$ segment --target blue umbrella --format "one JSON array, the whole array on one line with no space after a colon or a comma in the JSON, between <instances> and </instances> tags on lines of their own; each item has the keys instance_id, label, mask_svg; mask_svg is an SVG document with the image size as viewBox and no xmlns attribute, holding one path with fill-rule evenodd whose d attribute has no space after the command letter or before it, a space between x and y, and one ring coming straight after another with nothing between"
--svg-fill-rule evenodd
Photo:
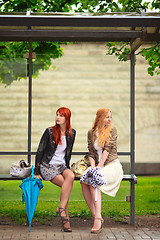
<instances>
[{"instance_id":1,"label":"blue umbrella","mask_svg":"<svg viewBox=\"0 0 160 240\"><path fill-rule=\"evenodd\" d=\"M32 220L37 204L39 193L43 186L42 182L38 179L37 178L33 178L33 164L32 167L32 177L28 178L24 178L26 179L22 180L22 184L19 187L22 189L24 196L26 211L28 219L29 225L29 233L31 230L31 224Z\"/></svg>"}]
</instances>

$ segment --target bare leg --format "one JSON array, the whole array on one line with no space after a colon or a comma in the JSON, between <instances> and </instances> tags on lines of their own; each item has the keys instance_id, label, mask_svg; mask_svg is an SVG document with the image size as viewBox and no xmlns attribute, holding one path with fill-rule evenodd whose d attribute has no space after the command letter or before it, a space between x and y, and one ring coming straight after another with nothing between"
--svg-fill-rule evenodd
<instances>
[{"instance_id":1,"label":"bare leg","mask_svg":"<svg viewBox=\"0 0 160 240\"><path fill-rule=\"evenodd\" d=\"M91 185L90 187L89 185L92 198L93 203L94 201L95 213L94 224L92 230L96 230L100 229L102 222L99 220L102 219L101 214L101 193L99 189L97 187L97 201L95 201L96 188L93 188Z\"/></svg>"},{"instance_id":2,"label":"bare leg","mask_svg":"<svg viewBox=\"0 0 160 240\"><path fill-rule=\"evenodd\" d=\"M65 211L67 219L69 219L68 206L68 201L65 209Z\"/></svg>"},{"instance_id":3,"label":"bare leg","mask_svg":"<svg viewBox=\"0 0 160 240\"><path fill-rule=\"evenodd\" d=\"M66 208L67 205L68 207L68 203L70 195L72 190L74 178L74 175L72 171L68 169L66 170L62 173L62 175L64 178L64 182L61 189L61 198L60 207Z\"/></svg>"},{"instance_id":4,"label":"bare leg","mask_svg":"<svg viewBox=\"0 0 160 240\"><path fill-rule=\"evenodd\" d=\"M87 205L89 208L93 217L95 217L95 206L91 193L89 185L82 183L81 184L82 192L85 200L87 204Z\"/></svg>"},{"instance_id":5,"label":"bare leg","mask_svg":"<svg viewBox=\"0 0 160 240\"><path fill-rule=\"evenodd\" d=\"M68 205L68 203L71 192L73 186L74 176L73 172L70 170L69 169L65 170L62 174L63 175L59 175L55 177L55 178L51 180L52 183L60 187L61 187L60 205L60 207L61 207L65 209Z\"/></svg>"},{"instance_id":6,"label":"bare leg","mask_svg":"<svg viewBox=\"0 0 160 240\"><path fill-rule=\"evenodd\" d=\"M60 187L61 187L60 203L59 208L62 208L66 210L61 213L61 216L67 217L67 219L69 219L68 208L68 203L71 192L73 186L74 176L73 172L71 170L67 169L62 174L57 176L53 179L50 181L54 184ZM69 222L65 224L65 227L69 227L70 226Z\"/></svg>"}]
</instances>

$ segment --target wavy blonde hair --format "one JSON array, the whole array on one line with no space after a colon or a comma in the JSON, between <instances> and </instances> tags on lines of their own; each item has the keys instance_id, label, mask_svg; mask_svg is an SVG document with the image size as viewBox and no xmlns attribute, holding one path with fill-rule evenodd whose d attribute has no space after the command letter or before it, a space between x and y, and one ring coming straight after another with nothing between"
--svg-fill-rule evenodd
<instances>
[{"instance_id":1,"label":"wavy blonde hair","mask_svg":"<svg viewBox=\"0 0 160 240\"><path fill-rule=\"evenodd\" d=\"M92 128L95 133L96 133L98 129L98 145L102 147L103 148L106 142L109 143L111 135L110 133L111 125L110 126L106 126L105 124L106 120L106 118L109 112L112 112L108 109L106 108L102 108L97 111L95 120Z\"/></svg>"}]
</instances>

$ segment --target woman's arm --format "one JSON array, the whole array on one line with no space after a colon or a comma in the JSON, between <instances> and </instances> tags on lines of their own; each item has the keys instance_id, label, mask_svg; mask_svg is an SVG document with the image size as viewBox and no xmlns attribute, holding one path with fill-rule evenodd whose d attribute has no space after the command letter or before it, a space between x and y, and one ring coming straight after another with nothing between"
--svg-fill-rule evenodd
<instances>
[{"instance_id":1,"label":"woman's arm","mask_svg":"<svg viewBox=\"0 0 160 240\"><path fill-rule=\"evenodd\" d=\"M95 167L95 160L91 157L89 157L89 159L91 167Z\"/></svg>"},{"instance_id":2,"label":"woman's arm","mask_svg":"<svg viewBox=\"0 0 160 240\"><path fill-rule=\"evenodd\" d=\"M35 175L39 175L40 173L40 164L42 159L47 146L48 140L49 138L49 134L48 129L46 129L41 138L37 151L35 161L35 167L34 171Z\"/></svg>"},{"instance_id":3,"label":"woman's arm","mask_svg":"<svg viewBox=\"0 0 160 240\"><path fill-rule=\"evenodd\" d=\"M88 145L89 155L88 153L89 157L89 158L91 166L95 167L95 166L98 162L95 148L94 147L91 139L92 137L92 133L90 130L88 133Z\"/></svg>"},{"instance_id":4,"label":"woman's arm","mask_svg":"<svg viewBox=\"0 0 160 240\"><path fill-rule=\"evenodd\" d=\"M71 159L71 155L74 144L76 135L76 130L74 129L72 129L73 139L72 138L72 143L70 151L70 157Z\"/></svg>"},{"instance_id":5,"label":"woman's arm","mask_svg":"<svg viewBox=\"0 0 160 240\"><path fill-rule=\"evenodd\" d=\"M68 136L66 137L70 140L67 141L69 141L68 145L70 143L68 155L67 159L69 160L67 161L70 161L73 147L74 145L76 134L76 130L74 129L72 129L73 138L70 137L72 136Z\"/></svg>"},{"instance_id":6,"label":"woman's arm","mask_svg":"<svg viewBox=\"0 0 160 240\"><path fill-rule=\"evenodd\" d=\"M109 151L108 153L105 149L102 154L102 156L97 166L98 167L102 168L103 167L106 160L109 154Z\"/></svg>"}]
</instances>

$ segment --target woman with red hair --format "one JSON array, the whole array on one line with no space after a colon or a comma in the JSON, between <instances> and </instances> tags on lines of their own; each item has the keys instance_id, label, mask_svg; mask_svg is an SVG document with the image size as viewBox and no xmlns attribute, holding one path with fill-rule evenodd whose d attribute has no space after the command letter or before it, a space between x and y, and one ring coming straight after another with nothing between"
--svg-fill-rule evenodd
<instances>
[{"instance_id":1,"label":"woman with red hair","mask_svg":"<svg viewBox=\"0 0 160 240\"><path fill-rule=\"evenodd\" d=\"M71 157L72 150L75 138L76 132L75 130L71 128L70 120L71 116L71 112L68 108L62 107L56 111L55 125L46 129L40 141L36 155L35 162L34 176L41 180L49 181L57 186L61 187L60 204L56 211L58 216L60 215L62 223L63 230L66 232L71 232L68 210L68 203L71 192L73 186L74 176L73 172L69 169L69 165Z\"/></svg>"},{"instance_id":2,"label":"woman with red hair","mask_svg":"<svg viewBox=\"0 0 160 240\"><path fill-rule=\"evenodd\" d=\"M88 133L88 143L89 157L91 168L100 167L96 169L98 169L103 178L104 183L99 187L94 187L91 185L84 183L86 182L81 182L81 184L83 195L90 210L94 219L94 224L92 230L91 228L91 233L98 233L102 230L104 221L101 215L101 191L110 196L114 197L118 191L123 174L122 166L118 158L117 151L117 142L116 144L117 136L117 131L115 127L111 125L112 119L112 114L110 110L106 108L102 108L97 111L95 120L92 129ZM91 169L87 170L90 171Z\"/></svg>"}]
</instances>

